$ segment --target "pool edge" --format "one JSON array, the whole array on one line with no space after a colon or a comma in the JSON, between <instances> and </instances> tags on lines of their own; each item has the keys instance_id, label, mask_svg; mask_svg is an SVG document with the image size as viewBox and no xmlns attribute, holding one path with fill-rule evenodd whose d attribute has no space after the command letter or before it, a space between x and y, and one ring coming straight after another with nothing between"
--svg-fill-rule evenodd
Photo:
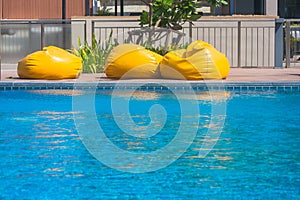
<instances>
[{"instance_id":1,"label":"pool edge","mask_svg":"<svg viewBox=\"0 0 300 200\"><path fill-rule=\"evenodd\" d=\"M201 90L206 88L216 90L236 91L237 90L251 90L255 91L268 90L276 90L291 91L300 92L300 81L294 82L237 82L215 81L177 81L179 80L171 81L156 81L140 82L127 80L125 81L112 81L90 82L85 82L71 81L65 82L47 81L25 82L4 81L0 81L0 91L13 90L45 90L54 89L59 90L82 89L89 89L93 88L102 89L113 89L116 87L119 89L125 89L132 88L141 87L145 89L156 90L162 90L162 87L169 87L175 89L179 89L183 90L192 88L196 90Z\"/></svg>"}]
</instances>

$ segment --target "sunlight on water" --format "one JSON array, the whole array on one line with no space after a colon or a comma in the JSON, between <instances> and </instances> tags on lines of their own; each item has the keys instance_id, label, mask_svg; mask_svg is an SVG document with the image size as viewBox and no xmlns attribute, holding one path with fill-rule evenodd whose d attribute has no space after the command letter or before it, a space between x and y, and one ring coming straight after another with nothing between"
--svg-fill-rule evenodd
<instances>
[{"instance_id":1,"label":"sunlight on water","mask_svg":"<svg viewBox=\"0 0 300 200\"><path fill-rule=\"evenodd\" d=\"M196 115L180 116L177 99L169 93L158 93L151 91L137 91L130 101L131 118L134 124L130 123L124 115L113 115L110 105L110 93L106 91L97 93L95 100L96 104L96 115L98 122L106 132L106 136L121 149L138 154L137 159L143 160L143 154L154 152L167 145L175 137L182 118L189 120L196 116L199 120L198 124L190 123L188 127L197 129L197 134L189 148L183 154L180 158L165 168L151 172L139 174L134 174L117 171L106 166L93 157L80 140L74 121L74 114L88 120L91 116L72 111L72 99L73 91L40 91L8 91L0 93L0 168L0 199L34 199L38 198L53 199L104 199L114 197L129 199L280 199L299 199L300 171L300 151L299 147L300 119L300 94L280 93L273 92L265 93L242 93L226 92L225 94L213 93L213 98L204 93L197 94L197 102L200 112ZM149 115L149 108L155 104L162 104L167 114L164 125L160 120L153 124L153 129L162 128L158 133L148 137L143 131L151 122ZM226 115L214 116L218 119L225 118L224 128L216 121L211 124L211 103L217 104L225 100L227 101ZM136 134L129 135L117 126L116 120L120 120L130 128ZM210 128L217 129L222 128L222 133L219 138L205 136ZM205 146L201 146L204 142L208 144L216 144L207 156L199 159L199 151L211 150ZM136 164L128 162L120 166L125 169L137 168ZM126 98L126 92L119 91L119 98ZM79 96L85 94L80 90L74 93ZM189 93L184 98L189 103ZM90 131L96 128L90 125ZM119 163L124 162L120 156Z\"/></svg>"}]
</instances>

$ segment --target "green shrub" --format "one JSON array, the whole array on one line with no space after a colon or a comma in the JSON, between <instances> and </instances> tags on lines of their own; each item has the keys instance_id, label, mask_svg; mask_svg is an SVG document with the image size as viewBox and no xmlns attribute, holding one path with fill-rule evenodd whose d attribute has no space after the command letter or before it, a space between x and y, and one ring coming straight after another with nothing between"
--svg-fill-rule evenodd
<instances>
[{"instance_id":1,"label":"green shrub","mask_svg":"<svg viewBox=\"0 0 300 200\"><path fill-rule=\"evenodd\" d=\"M118 45L117 39L113 39L112 36L112 32L111 32L108 39L103 43L102 43L98 40L97 40L95 35L93 35L92 39L92 43L90 46L86 40L83 44L80 39L79 37L78 42L78 48L73 48L70 52L81 58L83 62L83 67L82 72L85 73L100 73L104 72L104 69L106 61L108 56L112 50L112 49ZM180 49L184 49L189 45L187 44L172 44L167 47L160 45L162 46L155 47L146 42L145 43L141 45L143 46L147 49L157 53L163 56L169 52L175 50Z\"/></svg>"},{"instance_id":2,"label":"green shrub","mask_svg":"<svg viewBox=\"0 0 300 200\"><path fill-rule=\"evenodd\" d=\"M166 48L162 46L156 47L150 46L146 44L147 45L143 45L145 48L154 52L163 56L167 54L169 52L175 50L182 49L186 49L188 45L189 44L182 44L178 45L176 44L170 45Z\"/></svg>"},{"instance_id":3,"label":"green shrub","mask_svg":"<svg viewBox=\"0 0 300 200\"><path fill-rule=\"evenodd\" d=\"M100 8L95 15L98 16L109 16L113 15L110 10L112 9L110 8L104 8L104 6L101 10Z\"/></svg>"},{"instance_id":4,"label":"green shrub","mask_svg":"<svg viewBox=\"0 0 300 200\"><path fill-rule=\"evenodd\" d=\"M180 0L141 0L149 7L149 11L143 10L140 19L140 23L141 27L159 27L170 28L174 30L181 30L183 25L187 22L191 22L196 21L201 17L201 13L196 12L198 7L200 9L202 1ZM228 5L227 0L207 0L213 7L217 7L223 5L221 4Z\"/></svg>"},{"instance_id":5,"label":"green shrub","mask_svg":"<svg viewBox=\"0 0 300 200\"><path fill-rule=\"evenodd\" d=\"M92 45L89 45L87 41L83 43L81 43L80 37L78 40L78 48L71 49L71 53L75 54L77 56L82 58L83 64L83 73L100 73L104 72L104 68L106 60L109 54L114 47L118 45L118 43L116 39L115 38L113 43L112 41L112 32L111 32L108 39L103 43L96 39L95 35L93 35L92 40Z\"/></svg>"}]
</instances>

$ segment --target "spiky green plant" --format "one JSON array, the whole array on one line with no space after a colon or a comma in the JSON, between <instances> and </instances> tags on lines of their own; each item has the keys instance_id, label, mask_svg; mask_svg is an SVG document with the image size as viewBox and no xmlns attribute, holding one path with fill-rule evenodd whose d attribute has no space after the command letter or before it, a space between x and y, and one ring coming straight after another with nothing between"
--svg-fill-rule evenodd
<instances>
[{"instance_id":1,"label":"spiky green plant","mask_svg":"<svg viewBox=\"0 0 300 200\"><path fill-rule=\"evenodd\" d=\"M78 42L78 48L75 48L70 51L77 56L82 58L83 62L83 73L99 73L104 72L104 68L106 60L109 54L114 47L118 45L117 39L112 40L112 35L113 33L111 32L108 39L103 43L99 40L97 40L95 35L93 35L92 39L92 43L90 46L86 40L83 44L80 39L79 37Z\"/></svg>"}]
</instances>

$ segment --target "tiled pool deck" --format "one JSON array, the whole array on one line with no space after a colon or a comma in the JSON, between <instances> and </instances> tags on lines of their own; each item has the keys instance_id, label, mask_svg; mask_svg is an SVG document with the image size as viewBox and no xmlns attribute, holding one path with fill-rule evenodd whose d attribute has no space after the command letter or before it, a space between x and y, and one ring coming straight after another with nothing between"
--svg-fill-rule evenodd
<instances>
[{"instance_id":1,"label":"tiled pool deck","mask_svg":"<svg viewBox=\"0 0 300 200\"><path fill-rule=\"evenodd\" d=\"M117 83L125 86L123 87L142 85L140 84L146 84L152 88L157 89L158 84L162 84L166 86L173 86L171 87L182 86L188 84L195 88L204 86L208 83L213 87L217 89L221 87L225 86L227 90L245 89L250 90L262 89L273 90L271 89L289 91L300 91L300 68L274 69L237 68L232 68L230 74L226 80L218 81L187 81L177 80L155 79L139 79L123 80L119 81L106 78L105 74L81 74L78 79L54 80L45 80L19 79L16 70L2 70L2 74L0 84L0 89L3 90L36 88L45 89L70 89L74 88L74 83L78 83L83 87L89 87L90 84L97 85L98 88L109 89L113 87Z\"/></svg>"}]
</instances>

